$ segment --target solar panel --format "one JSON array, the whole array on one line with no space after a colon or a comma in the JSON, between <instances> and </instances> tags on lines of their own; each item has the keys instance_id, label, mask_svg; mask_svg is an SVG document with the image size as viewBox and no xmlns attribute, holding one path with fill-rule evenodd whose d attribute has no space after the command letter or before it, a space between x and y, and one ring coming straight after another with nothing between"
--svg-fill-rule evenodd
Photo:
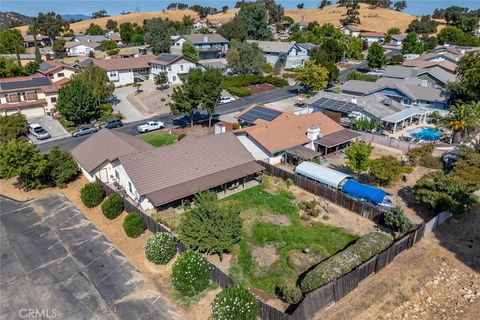
<instances>
[{"instance_id":1,"label":"solar panel","mask_svg":"<svg viewBox=\"0 0 480 320\"><path fill-rule=\"evenodd\" d=\"M155 60L167 62L174 60L177 56L175 55L163 53L155 58Z\"/></svg>"},{"instance_id":2,"label":"solar panel","mask_svg":"<svg viewBox=\"0 0 480 320\"><path fill-rule=\"evenodd\" d=\"M240 118L241 120L248 121L252 122L259 118L267 121L271 121L278 117L282 112L258 106L256 106L242 115Z\"/></svg>"},{"instance_id":3,"label":"solar panel","mask_svg":"<svg viewBox=\"0 0 480 320\"><path fill-rule=\"evenodd\" d=\"M55 66L46 62L42 62L39 66L39 68L41 71L45 71Z\"/></svg>"},{"instance_id":4,"label":"solar panel","mask_svg":"<svg viewBox=\"0 0 480 320\"><path fill-rule=\"evenodd\" d=\"M1 83L0 85L1 89L6 90L11 90L25 88L29 88L33 87L51 85L51 83L49 79L45 77L35 77L37 78L33 78L30 80L25 80L21 81L9 82Z\"/></svg>"}]
</instances>

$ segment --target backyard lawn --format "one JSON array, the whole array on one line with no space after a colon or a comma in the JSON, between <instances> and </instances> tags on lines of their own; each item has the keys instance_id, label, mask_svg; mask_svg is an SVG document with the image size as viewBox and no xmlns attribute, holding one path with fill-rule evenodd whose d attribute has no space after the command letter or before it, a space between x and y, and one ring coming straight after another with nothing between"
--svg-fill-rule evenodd
<instances>
[{"instance_id":1,"label":"backyard lawn","mask_svg":"<svg viewBox=\"0 0 480 320\"><path fill-rule=\"evenodd\" d=\"M229 196L220 201L232 205L240 212L244 222L243 227L243 238L235 247L233 252L236 256L236 262L230 269L230 275L236 280L248 286L254 287L268 293L274 293L277 286L284 284L295 285L299 275L317 263L325 259L341 250L357 238L340 228L331 227L319 222L302 221L299 216L299 210L291 199L288 191L274 193L260 185ZM310 253L306 254L301 251L309 247Z\"/></svg>"},{"instance_id":2,"label":"backyard lawn","mask_svg":"<svg viewBox=\"0 0 480 320\"><path fill-rule=\"evenodd\" d=\"M159 147L172 144L178 141L180 136L176 135L167 133L169 132L161 131L155 131L153 132L147 133L139 135L139 137L148 143L156 147Z\"/></svg>"}]
</instances>

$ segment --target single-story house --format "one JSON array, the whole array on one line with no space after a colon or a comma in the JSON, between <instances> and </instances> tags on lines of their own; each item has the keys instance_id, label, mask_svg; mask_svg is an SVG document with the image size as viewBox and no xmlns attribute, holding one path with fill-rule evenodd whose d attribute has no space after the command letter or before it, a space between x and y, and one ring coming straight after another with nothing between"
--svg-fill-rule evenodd
<instances>
[{"instance_id":1,"label":"single-story house","mask_svg":"<svg viewBox=\"0 0 480 320\"><path fill-rule=\"evenodd\" d=\"M23 53L25 54L19 54L20 60L21 65L24 66L30 62L35 62L35 54ZM16 54L0 54L0 57L2 57L10 59L17 61L17 57L18 58Z\"/></svg>"},{"instance_id":2,"label":"single-story house","mask_svg":"<svg viewBox=\"0 0 480 320\"><path fill-rule=\"evenodd\" d=\"M342 26L340 30L345 35L350 35L356 37L360 36L360 34L361 30L358 28L352 25L344 25L346 26Z\"/></svg>"},{"instance_id":3,"label":"single-story house","mask_svg":"<svg viewBox=\"0 0 480 320\"><path fill-rule=\"evenodd\" d=\"M450 73L454 74L457 67L457 64L449 61L443 60L445 61L429 61L418 59L415 59L411 60L405 60L402 65L408 67L414 67L421 68L425 69L435 67L439 67Z\"/></svg>"},{"instance_id":4,"label":"single-story house","mask_svg":"<svg viewBox=\"0 0 480 320\"><path fill-rule=\"evenodd\" d=\"M310 54L313 48L317 46L316 45L312 43L306 42L308 43L303 43L297 44L301 47L304 48L307 52L307 56L310 56Z\"/></svg>"},{"instance_id":5,"label":"single-story house","mask_svg":"<svg viewBox=\"0 0 480 320\"><path fill-rule=\"evenodd\" d=\"M17 113L23 114L28 118L42 116L50 113L55 106L57 100L59 88L63 84L61 80L55 84L47 77L42 75L36 74L37 75L0 79L0 115L5 115Z\"/></svg>"},{"instance_id":6,"label":"single-story house","mask_svg":"<svg viewBox=\"0 0 480 320\"><path fill-rule=\"evenodd\" d=\"M235 117L238 121L242 127L268 123L274 120L283 119L287 119L290 113L286 113L255 104L254 103L237 114L236 113Z\"/></svg>"},{"instance_id":7,"label":"single-story house","mask_svg":"<svg viewBox=\"0 0 480 320\"><path fill-rule=\"evenodd\" d=\"M121 37L120 33L118 32L109 31L105 36L110 40L116 41L117 45L121 45L122 44Z\"/></svg>"},{"instance_id":8,"label":"single-story house","mask_svg":"<svg viewBox=\"0 0 480 320\"><path fill-rule=\"evenodd\" d=\"M289 68L301 67L309 58L306 48L297 45L295 41L287 42L268 41L246 40L251 43L256 43L266 58L267 62L275 66L281 55L285 55L285 61L282 67Z\"/></svg>"},{"instance_id":9,"label":"single-story house","mask_svg":"<svg viewBox=\"0 0 480 320\"><path fill-rule=\"evenodd\" d=\"M108 40L108 38L104 35L76 35L72 37L71 41L80 42L93 42L100 43L103 41Z\"/></svg>"},{"instance_id":10,"label":"single-story house","mask_svg":"<svg viewBox=\"0 0 480 320\"><path fill-rule=\"evenodd\" d=\"M203 69L211 68L219 70L222 73L226 73L228 70L228 61L224 58L219 58L217 59L208 59L200 60L198 61L198 65Z\"/></svg>"},{"instance_id":11,"label":"single-story house","mask_svg":"<svg viewBox=\"0 0 480 320\"><path fill-rule=\"evenodd\" d=\"M91 181L98 179L113 186L128 196L145 210L173 206L201 191L211 189L216 190L238 186L255 176L259 172L265 168L256 163L254 159L232 133L224 133L197 138L188 137L172 145L158 148L153 148L142 140L136 137L109 130L100 130L100 132L90 137L71 151L77 161L84 175Z\"/></svg>"},{"instance_id":12,"label":"single-story house","mask_svg":"<svg viewBox=\"0 0 480 320\"><path fill-rule=\"evenodd\" d=\"M385 39L385 35L384 33L365 31L364 31L360 33L361 38L365 41L367 41L369 45L372 43L376 42L380 42L383 43Z\"/></svg>"},{"instance_id":13,"label":"single-story house","mask_svg":"<svg viewBox=\"0 0 480 320\"><path fill-rule=\"evenodd\" d=\"M39 69L37 70L37 74L40 74L49 78L53 83L58 84L64 85L63 84L68 82L74 74L78 72L78 70L71 66L56 62L52 61L47 62L43 62L39 65Z\"/></svg>"},{"instance_id":14,"label":"single-story house","mask_svg":"<svg viewBox=\"0 0 480 320\"><path fill-rule=\"evenodd\" d=\"M154 80L155 76L163 72L167 72L168 80L169 84L181 84L183 80L187 75L190 69L198 67L196 62L185 57L180 55L174 55L166 53L163 53L159 55L150 59L149 63L150 67L150 72L149 79Z\"/></svg>"},{"instance_id":15,"label":"single-story house","mask_svg":"<svg viewBox=\"0 0 480 320\"><path fill-rule=\"evenodd\" d=\"M135 82L147 79L150 73L150 66L149 62L156 56L153 55L147 55L143 56L128 58L93 59L90 61L95 65L106 71L109 81L115 84L115 86L122 86L135 83Z\"/></svg>"},{"instance_id":16,"label":"single-story house","mask_svg":"<svg viewBox=\"0 0 480 320\"><path fill-rule=\"evenodd\" d=\"M199 53L200 59L214 59L224 57L229 47L229 41L219 34L191 34L187 35L182 35L175 39L172 46L181 48L186 41L194 45L197 49Z\"/></svg>"},{"instance_id":17,"label":"single-story house","mask_svg":"<svg viewBox=\"0 0 480 320\"><path fill-rule=\"evenodd\" d=\"M65 43L65 46L67 53L68 56L88 56L91 52L95 53L95 51L99 48L100 44L96 42L86 42L74 41L70 41Z\"/></svg>"},{"instance_id":18,"label":"single-story house","mask_svg":"<svg viewBox=\"0 0 480 320\"><path fill-rule=\"evenodd\" d=\"M326 115L320 112L316 112L305 115L297 115L291 114L286 118L282 117L263 124L259 124L237 130L235 133L240 142L245 146L255 159L265 161L271 164L277 164L283 161L288 161L309 160L319 156L346 146L352 140L360 135L346 129Z\"/></svg>"},{"instance_id":19,"label":"single-story house","mask_svg":"<svg viewBox=\"0 0 480 320\"><path fill-rule=\"evenodd\" d=\"M383 72L382 77L401 79L407 79L412 77L416 77L423 80L427 80L429 84L433 85L437 85L445 88L448 82L456 82L456 76L453 74L437 66L425 69L421 69L413 67L409 67L393 65L390 65L385 68L384 74Z\"/></svg>"},{"instance_id":20,"label":"single-story house","mask_svg":"<svg viewBox=\"0 0 480 320\"><path fill-rule=\"evenodd\" d=\"M403 41L406 37L406 35L402 34L398 34L400 35L392 35L391 38L390 44L393 45L398 46L402 46Z\"/></svg>"},{"instance_id":21,"label":"single-story house","mask_svg":"<svg viewBox=\"0 0 480 320\"><path fill-rule=\"evenodd\" d=\"M420 60L427 61L432 61L437 62L448 61L452 63L457 64L460 59L462 56L462 54L455 54L448 52L430 52L420 56L418 59Z\"/></svg>"},{"instance_id":22,"label":"single-story house","mask_svg":"<svg viewBox=\"0 0 480 320\"><path fill-rule=\"evenodd\" d=\"M37 34L36 38L38 46L41 47L51 46L52 45L52 41L51 40L48 36L38 35ZM35 47L35 43L33 35L24 35L23 37L24 43L24 47L27 48Z\"/></svg>"}]
</instances>

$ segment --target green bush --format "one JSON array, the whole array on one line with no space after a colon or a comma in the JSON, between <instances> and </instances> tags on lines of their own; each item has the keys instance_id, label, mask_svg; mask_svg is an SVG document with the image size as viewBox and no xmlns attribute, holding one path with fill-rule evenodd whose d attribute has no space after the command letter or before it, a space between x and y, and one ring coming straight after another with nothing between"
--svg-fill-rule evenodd
<instances>
[{"instance_id":1,"label":"green bush","mask_svg":"<svg viewBox=\"0 0 480 320\"><path fill-rule=\"evenodd\" d=\"M180 256L174 264L172 270L172 278L171 278L173 285L178 292L184 296L188 296L191 297L199 293L207 288L209 284L209 280L211 272L211 268L206 258L202 254L189 250Z\"/></svg>"},{"instance_id":2,"label":"green bush","mask_svg":"<svg viewBox=\"0 0 480 320\"><path fill-rule=\"evenodd\" d=\"M282 300L289 304L296 304L300 302L302 300L303 296L301 289L295 286L285 285L283 285L280 289L281 296Z\"/></svg>"},{"instance_id":3,"label":"green bush","mask_svg":"<svg viewBox=\"0 0 480 320\"><path fill-rule=\"evenodd\" d=\"M433 151L435 147L434 143L430 143L418 148L413 148L411 149L407 152L407 156L410 162L413 166L418 165L421 158L428 156L432 156Z\"/></svg>"},{"instance_id":4,"label":"green bush","mask_svg":"<svg viewBox=\"0 0 480 320\"><path fill-rule=\"evenodd\" d=\"M166 264L176 255L177 249L174 237L170 234L165 232L158 232L149 238L146 243L145 248L145 256L147 260L156 264Z\"/></svg>"},{"instance_id":5,"label":"green bush","mask_svg":"<svg viewBox=\"0 0 480 320\"><path fill-rule=\"evenodd\" d=\"M100 110L103 112L107 112L111 113L113 112L113 108L111 104L109 103L105 103L100 105Z\"/></svg>"},{"instance_id":6,"label":"green bush","mask_svg":"<svg viewBox=\"0 0 480 320\"><path fill-rule=\"evenodd\" d=\"M124 207L123 200L120 196L116 195L113 195L109 197L102 203L101 208L103 213L105 217L111 220L116 218L123 211Z\"/></svg>"},{"instance_id":7,"label":"green bush","mask_svg":"<svg viewBox=\"0 0 480 320\"><path fill-rule=\"evenodd\" d=\"M105 193L103 188L101 184L94 182L90 183L88 183L84 186L82 187L81 192L81 198L82 202L86 207L91 208L95 207L100 204L103 200L105 196Z\"/></svg>"},{"instance_id":8,"label":"green bush","mask_svg":"<svg viewBox=\"0 0 480 320\"><path fill-rule=\"evenodd\" d=\"M302 281L300 287L305 294L335 279L344 275L352 270L357 266L366 261L376 254L382 251L390 245L392 241L391 237L385 234L377 232L372 232L360 238L354 243L341 252L318 264L315 268L308 272Z\"/></svg>"},{"instance_id":9,"label":"green bush","mask_svg":"<svg viewBox=\"0 0 480 320\"><path fill-rule=\"evenodd\" d=\"M424 155L423 158L422 156L418 162L418 163L420 166L432 169L442 169L443 167L443 163L440 157L435 157L432 155Z\"/></svg>"},{"instance_id":10,"label":"green bush","mask_svg":"<svg viewBox=\"0 0 480 320\"><path fill-rule=\"evenodd\" d=\"M393 182L398 181L401 175L404 171L403 167L399 161L395 157L391 156L383 156L377 159L372 160L369 166L369 170L371 175L378 184L382 185L387 186Z\"/></svg>"},{"instance_id":11,"label":"green bush","mask_svg":"<svg viewBox=\"0 0 480 320\"><path fill-rule=\"evenodd\" d=\"M397 206L384 214L384 222L386 226L393 230L398 232L403 233L410 231L414 226L412 222L406 217L401 207Z\"/></svg>"},{"instance_id":12,"label":"green bush","mask_svg":"<svg viewBox=\"0 0 480 320\"><path fill-rule=\"evenodd\" d=\"M259 305L254 295L244 288L237 284L229 286L217 295L211 306L212 308L212 320L253 320L257 319L260 310Z\"/></svg>"},{"instance_id":13,"label":"green bush","mask_svg":"<svg viewBox=\"0 0 480 320\"><path fill-rule=\"evenodd\" d=\"M226 89L231 95L232 95L240 97L243 97L251 95L251 91L246 88L242 87L230 87Z\"/></svg>"},{"instance_id":14,"label":"green bush","mask_svg":"<svg viewBox=\"0 0 480 320\"><path fill-rule=\"evenodd\" d=\"M124 230L128 237L135 238L139 237L146 229L147 227L146 223L144 222L142 218L139 214L134 213L132 214L128 214L125 218L123 224L123 226Z\"/></svg>"},{"instance_id":15,"label":"green bush","mask_svg":"<svg viewBox=\"0 0 480 320\"><path fill-rule=\"evenodd\" d=\"M224 79L223 86L227 89L233 87L244 87L249 85L267 83L272 85L276 87L283 87L288 86L288 81L285 79L271 75L267 76L255 75L246 75L244 76L237 76L227 77Z\"/></svg>"},{"instance_id":16,"label":"green bush","mask_svg":"<svg viewBox=\"0 0 480 320\"><path fill-rule=\"evenodd\" d=\"M375 82L379 77L374 75L370 75L364 74L358 71L354 70L349 72L346 77L347 80L360 80L372 82Z\"/></svg>"}]
</instances>

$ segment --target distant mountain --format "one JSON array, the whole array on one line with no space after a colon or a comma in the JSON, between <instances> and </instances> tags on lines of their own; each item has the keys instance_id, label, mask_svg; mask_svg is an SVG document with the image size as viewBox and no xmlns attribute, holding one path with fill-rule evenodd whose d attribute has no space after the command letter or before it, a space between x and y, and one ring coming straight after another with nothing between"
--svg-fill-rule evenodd
<instances>
[{"instance_id":1,"label":"distant mountain","mask_svg":"<svg viewBox=\"0 0 480 320\"><path fill-rule=\"evenodd\" d=\"M33 21L33 17L26 16L18 13L16 12L1 12L0 10L0 29L5 29L29 24Z\"/></svg>"},{"instance_id":2,"label":"distant mountain","mask_svg":"<svg viewBox=\"0 0 480 320\"><path fill-rule=\"evenodd\" d=\"M67 21L73 20L80 21L91 19L91 17L83 14L64 14L66 15L62 15L62 18Z\"/></svg>"}]
</instances>

